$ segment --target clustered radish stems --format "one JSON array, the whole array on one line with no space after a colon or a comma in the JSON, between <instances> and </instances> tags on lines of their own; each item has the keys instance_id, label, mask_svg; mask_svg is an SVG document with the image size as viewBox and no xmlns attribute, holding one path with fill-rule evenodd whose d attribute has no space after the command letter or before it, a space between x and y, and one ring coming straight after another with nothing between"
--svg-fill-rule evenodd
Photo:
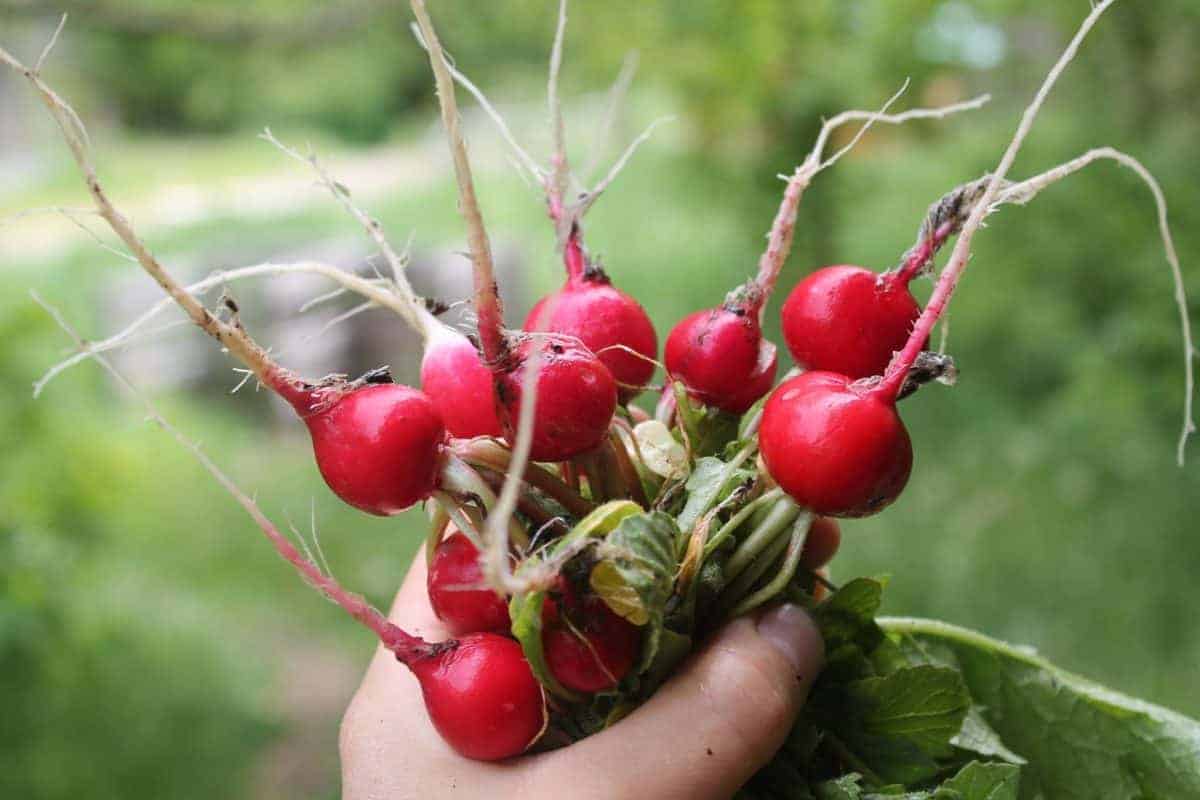
<instances>
[{"instance_id":1,"label":"clustered radish stems","mask_svg":"<svg viewBox=\"0 0 1200 800\"><path fill-rule=\"evenodd\" d=\"M168 297L118 334L87 344L36 384L37 393L59 372L89 357L113 371L103 352L126 345L171 303L178 306L257 380L290 403L311 434L317 466L333 492L368 514L393 515L423 502L430 513L428 592L432 608L455 638L432 644L407 634L301 553L197 447L175 433L247 510L283 558L378 637L420 680L430 717L442 736L465 757L492 760L562 745L615 723L654 691L702 636L727 620L783 599L815 607L830 586L819 570L836 550L838 533L828 518L873 515L898 498L910 478L914 450L896 403L930 380L952 381L953 361L927 347L969 260L973 238L986 217L1004 204L1025 204L1043 189L1101 158L1128 166L1151 187L1182 313L1187 397L1179 455L1192 430L1192 346L1179 263L1171 240L1161 188L1140 162L1113 149L1101 148L1020 183L1006 177L1052 86L1111 0L1096 6L1045 81L994 172L955 188L931 207L914 244L888 273L843 264L816 270L792 289L781 311L786 345L798 365L777 385L777 352L760 327L791 246L802 194L820 172L836 163L872 125L946 116L980 107L986 97L942 108L888 113L898 94L877 112L852 111L826 121L813 148L789 176L754 278L732 290L720 305L688 315L666 337L660 401L653 417L630 402L648 388L658 365L658 337L638 301L616 288L583 247L583 218L650 132L638 137L599 184L569 200L572 176L558 91L567 3L560 0L548 90L554 149L545 168L526 152L480 89L449 63L423 0L411 0L420 42L429 55L453 165L474 275L475 328L459 331L437 318L438 305L417 296L405 276L406 259L390 245L381 226L317 160L289 148L267 131L263 137L310 169L381 250L391 274L366 278L322 263L266 264L222 272L188 287L177 282L112 203L93 166L90 141L78 116L41 78L42 57L31 69L0 48L0 61L24 75L48 106L83 176L96 211ZM385 370L307 380L276 363L242 326L234 300L210 311L202 293L231 281L300 272L317 274L399 316L425 343L420 389L394 384ZM567 277L563 288L538 302L520 332L503 328L500 289L456 103L456 82L474 95L541 188ZM957 235L955 247L924 310L908 290L912 279L935 272L936 253ZM831 156L824 155L833 130L850 122L862 123L851 143ZM613 96L622 94L633 73L625 69Z\"/></svg>"}]
</instances>

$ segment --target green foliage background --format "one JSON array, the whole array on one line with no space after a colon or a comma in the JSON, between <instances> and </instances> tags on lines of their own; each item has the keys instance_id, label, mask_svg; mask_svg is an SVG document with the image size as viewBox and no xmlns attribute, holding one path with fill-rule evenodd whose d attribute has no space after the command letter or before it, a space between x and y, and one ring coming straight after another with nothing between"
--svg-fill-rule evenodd
<instances>
[{"instance_id":1,"label":"green foliage background","mask_svg":"<svg viewBox=\"0 0 1200 800\"><path fill-rule=\"evenodd\" d=\"M68 372L34 402L27 388L63 351L65 339L26 293L34 287L92 336L118 327L99 299L131 268L64 224L68 255L46 263L7 247L0 233L0 561L0 795L30 797L335 796L336 722L372 643L274 560L242 513L90 365ZM1200 471L1173 465L1183 383L1178 328L1148 192L1128 173L1103 163L989 223L954 308L950 345L964 372L956 389L929 388L904 405L919 457L903 501L876 519L848 523L836 576L891 573L886 612L934 616L1033 646L1064 667L1195 716L1200 713L1196 570L1200 558ZM807 152L820 119L848 107L875 107L909 76L909 106L993 92L992 105L968 117L877 132L808 191L784 284L827 262L889 267L910 242L927 203L994 165L1024 104L1089 5L1012 0L626 1L574 4L564 82L569 97L602 90L633 46L642 60L627 135L661 112L680 117L628 169L589 219L589 240L621 286L642 299L663 334L677 317L715 300L752 270L782 185L774 178ZM74 98L89 121L115 197L137 197L162 180L202 180L280 166L252 134L266 124L312 138L332 157L366 146L405 146L431 134L430 80L401 5L361 2L308 26L317 2L136 2L67 3L73 18L47 75ZM1017 166L1027 176L1098 144L1135 153L1162 179L1192 291L1200 259L1200 50L1200 8L1188 0L1116 4L1057 89ZM228 382L159 398L175 421L201 441L273 517L306 528L312 498L326 550L340 579L386 604L421 534L420 512L380 521L340 508L317 478L301 431L278 421L263 394L224 395ZM457 62L501 102L539 103L555 4L543 0L431 3ZM212 217L152 234L155 248L217 267L304 248L306 243L357 233L330 203L268 221ZM546 291L560 280L538 201L497 157L482 176L483 204L497 238L520 244L534 288ZM462 246L448 174L428 189L397 189L374 208L394 238L444 250ZM0 215L30 206L85 202L41 109L4 75L44 143L28 155L44 166L0 186ZM35 54L51 24L42 6L0 1L0 42ZM519 127L540 148L546 136L537 107ZM574 113L569 121L583 151L594 118ZM533 297L509 298L518 319Z\"/></svg>"}]
</instances>

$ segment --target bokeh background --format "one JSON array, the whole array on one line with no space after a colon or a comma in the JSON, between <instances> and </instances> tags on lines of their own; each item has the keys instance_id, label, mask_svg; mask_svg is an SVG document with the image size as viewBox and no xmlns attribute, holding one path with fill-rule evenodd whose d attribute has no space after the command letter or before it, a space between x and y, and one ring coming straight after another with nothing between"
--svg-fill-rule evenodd
<instances>
[{"instance_id":1,"label":"bokeh background","mask_svg":"<svg viewBox=\"0 0 1200 800\"><path fill-rule=\"evenodd\" d=\"M86 206L86 196L45 111L16 75L0 74L0 681L0 795L7 797L336 797L338 721L373 647L371 639L284 569L234 502L91 363L64 372L34 401L30 385L69 350L69 342L28 294L33 288L94 339L117 330L158 299L151 281L60 213L22 210ZM1199 715L1200 443L1182 470L1173 460L1184 392L1178 321L1149 193L1130 173L1102 162L1023 207L992 217L953 309L950 348L963 369L957 388L929 387L903 407L919 453L905 497L879 518L848 524L836 575L891 574L887 612L935 616L1033 646L1071 670L1192 715ZM785 286L817 266L844 261L888 269L911 242L927 203L995 164L1029 98L1089 4L1032 0L619 0L574 4L563 80L573 161L605 163L654 116L673 114L588 217L588 241L619 284L644 302L661 331L752 273L787 171L808 151L821 118L848 107L874 108L911 77L901 108L994 94L985 110L947 120L876 130L806 193ZM311 145L400 245L411 239L413 281L451 301L466 295L468 263L427 70L403 3L296 0L0 0L0 43L32 62L65 9L72 18L45 71L89 123L99 167L112 195L176 274L196 280L216 269L309 257L369 270L370 244L301 168L255 137L268 124L286 142ZM168 314L117 362L275 518L310 533L314 523L338 578L386 604L423 532L421 511L382 521L342 508L317 477L303 430L262 391L229 392L239 378L209 341ZM1025 177L1100 144L1130 150L1162 179L1189 284L1200 292L1200 7L1190 0L1119 3L1097 28L1047 106L1014 172ZM332 287L315 280L292 278L232 285L249 327L287 363L314 375L388 364L412 380L416 345L399 319L377 310L329 326L356 302L343 296L300 314L300 305ZM555 18L551 0L437 0L431 7L457 63L483 85L534 153L548 149L543 73ZM520 181L492 127L464 100L484 210L500 255L511 322L561 279L539 195ZM641 56L636 84L607 144L598 136L606 88L632 48ZM96 219L77 218L110 245Z\"/></svg>"}]
</instances>

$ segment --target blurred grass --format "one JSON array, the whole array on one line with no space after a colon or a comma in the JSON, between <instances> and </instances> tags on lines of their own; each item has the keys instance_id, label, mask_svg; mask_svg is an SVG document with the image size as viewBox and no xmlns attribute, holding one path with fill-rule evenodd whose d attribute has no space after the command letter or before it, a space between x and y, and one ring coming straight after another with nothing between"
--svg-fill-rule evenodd
<instances>
[{"instance_id":1,"label":"blurred grass","mask_svg":"<svg viewBox=\"0 0 1200 800\"><path fill-rule=\"evenodd\" d=\"M0 796L67 797L88 786L93 796L335 796L337 719L373 642L281 565L237 506L91 364L61 375L35 403L29 384L65 352L67 340L27 296L33 287L90 337L109 333L124 321L107 318L103 298L113 279L135 268L106 254L64 220L54 233L72 244L50 263L7 251L0 256L0 443L0 730ZM949 344L963 371L957 388L929 387L903 405L918 453L911 484L900 503L873 520L849 522L835 577L889 573L886 611L937 617L1033 646L1064 667L1196 717L1200 630L1189 623L1199 595L1192 573L1200 560L1200 471L1173 464L1183 390L1178 325L1149 195L1128 172L1100 163L1021 208L991 218L953 307ZM727 158L712 158L705 135L684 123L640 154L588 218L588 242L618 284L644 302L662 336L683 313L714 302L753 270L781 185L773 176L810 145L795 126L774 142L750 137ZM993 165L1044 65L1034 57L978 83L999 89L992 107L971 117L875 133L805 194L796 247L781 286L829 260L889 268L908 245L929 201ZM423 532L419 511L382 521L343 508L321 483L301 429L276 421L266 394L198 387L157 398L169 418L198 440L274 520L307 530L311 509L337 576L379 604L387 604ZM1193 288L1200 249L1200 163L1195 159L1194 122L1176 95L1159 95L1154 115L1183 120L1149 127L1094 113L1097 84L1126 81L1086 53L1048 108L1017 167L1025 176L1098 144L1114 144L1144 158L1166 187L1181 256ZM98 158L115 197L139 200L160 184L207 183L296 169L247 132L215 136L104 132ZM359 236L351 222L313 190L316 203L281 217L250 220L229 213L146 233L156 251L221 268L231 253L297 253L332 238ZM500 159L488 157L480 174L482 203L496 239L516 245L536 292L561 281L541 204ZM419 249L463 249L452 184L447 173L427 187L405 185L368 204L397 243L413 233ZM5 197L1 209L84 202L60 150L51 150L50 168ZM422 112L391 128L389 145L416 147L432 118ZM285 141L311 139L333 168L351 149L326 135L297 129ZM812 115L831 89L788 87L790 103ZM533 297L509 298L511 318L519 320ZM300 747L307 763L297 768L285 748ZM1106 96L1123 108L1134 89ZM776 342L779 296L768 315Z\"/></svg>"}]
</instances>

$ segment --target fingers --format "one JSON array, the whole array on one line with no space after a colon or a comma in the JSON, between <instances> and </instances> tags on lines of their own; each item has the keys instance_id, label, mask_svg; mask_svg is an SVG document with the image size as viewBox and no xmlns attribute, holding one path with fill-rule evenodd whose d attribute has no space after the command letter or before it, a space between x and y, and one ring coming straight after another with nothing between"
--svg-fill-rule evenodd
<instances>
[{"instance_id":1,"label":"fingers","mask_svg":"<svg viewBox=\"0 0 1200 800\"><path fill-rule=\"evenodd\" d=\"M389 615L391 621L413 634L430 641L440 641L450 638L450 633L435 615L429 602L426 583L428 571L424 548L421 548L417 553L403 582L393 602Z\"/></svg>"},{"instance_id":2,"label":"fingers","mask_svg":"<svg viewBox=\"0 0 1200 800\"><path fill-rule=\"evenodd\" d=\"M344 798L387 798L437 797L448 788L454 773L449 770L438 771L428 765L457 759L434 730L425 711L421 693L415 678L381 645L376 650L363 681L343 717L339 740ZM407 631L431 641L443 640L449 636L433 614L425 597L426 563L423 553L419 551L392 605L389 618Z\"/></svg>"},{"instance_id":3,"label":"fingers","mask_svg":"<svg viewBox=\"0 0 1200 800\"><path fill-rule=\"evenodd\" d=\"M819 569L830 562L839 548L841 539L840 526L836 520L826 517L819 517L814 521L805 540L800 559L800 564L802 568L813 570Z\"/></svg>"},{"instance_id":4,"label":"fingers","mask_svg":"<svg viewBox=\"0 0 1200 800\"><path fill-rule=\"evenodd\" d=\"M653 797L657 800L713 800L730 797L780 748L824 660L823 640L812 619L799 606L785 605L768 611L754 619L742 618L726 626L683 670L660 689L647 703L612 728L575 744L539 765L550 785L572 785L572 797L593 798Z\"/></svg>"}]
</instances>

